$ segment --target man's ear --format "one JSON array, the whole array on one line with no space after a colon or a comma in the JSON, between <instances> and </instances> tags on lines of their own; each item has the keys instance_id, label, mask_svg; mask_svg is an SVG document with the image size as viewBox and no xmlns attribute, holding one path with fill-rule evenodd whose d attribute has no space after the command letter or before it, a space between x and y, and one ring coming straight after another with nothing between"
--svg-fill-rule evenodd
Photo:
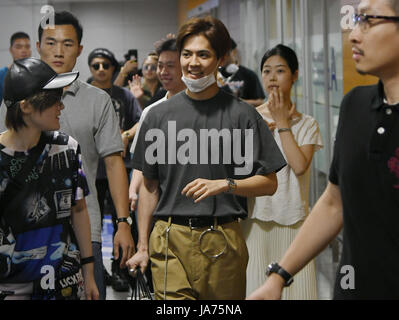
<instances>
[{"instance_id":1,"label":"man's ear","mask_svg":"<svg viewBox=\"0 0 399 320\"><path fill-rule=\"evenodd\" d=\"M222 66L224 66L226 62L230 57L230 52L226 53L223 57L222 56L220 61L219 63L219 67Z\"/></svg>"},{"instance_id":2,"label":"man's ear","mask_svg":"<svg viewBox=\"0 0 399 320\"><path fill-rule=\"evenodd\" d=\"M36 47L37 51L39 54L40 56L40 43L38 40L36 43Z\"/></svg>"},{"instance_id":3,"label":"man's ear","mask_svg":"<svg viewBox=\"0 0 399 320\"><path fill-rule=\"evenodd\" d=\"M78 49L78 53L77 57L79 57L81 54L83 49L83 45L79 45Z\"/></svg>"}]
</instances>

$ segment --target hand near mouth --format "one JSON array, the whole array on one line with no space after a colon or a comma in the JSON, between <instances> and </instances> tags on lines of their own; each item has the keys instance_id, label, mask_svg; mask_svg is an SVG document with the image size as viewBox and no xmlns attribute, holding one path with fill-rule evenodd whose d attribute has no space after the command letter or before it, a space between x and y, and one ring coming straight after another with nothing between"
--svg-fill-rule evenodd
<instances>
[{"instance_id":1,"label":"hand near mouth","mask_svg":"<svg viewBox=\"0 0 399 320\"><path fill-rule=\"evenodd\" d=\"M292 117L295 112L296 108L295 104L290 105L287 101L286 103L283 93L280 89L275 88L270 94L267 102L267 106L274 121L277 128L290 128L290 121Z\"/></svg>"}]
</instances>

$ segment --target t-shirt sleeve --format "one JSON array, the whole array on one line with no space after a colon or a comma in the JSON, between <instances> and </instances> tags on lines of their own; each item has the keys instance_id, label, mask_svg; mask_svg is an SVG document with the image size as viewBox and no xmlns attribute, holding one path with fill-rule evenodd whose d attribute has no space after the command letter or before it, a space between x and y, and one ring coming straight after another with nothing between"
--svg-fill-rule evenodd
<instances>
[{"instance_id":1,"label":"t-shirt sleeve","mask_svg":"<svg viewBox=\"0 0 399 320\"><path fill-rule=\"evenodd\" d=\"M254 98L257 99L265 99L265 96L263 88L257 75L255 73L254 75Z\"/></svg>"},{"instance_id":2,"label":"t-shirt sleeve","mask_svg":"<svg viewBox=\"0 0 399 320\"><path fill-rule=\"evenodd\" d=\"M323 145L321 133L318 124L316 120L312 118L309 118L306 123L301 129L298 133L298 145L299 147L307 145L314 145L315 147L315 152L323 148Z\"/></svg>"},{"instance_id":3,"label":"t-shirt sleeve","mask_svg":"<svg viewBox=\"0 0 399 320\"><path fill-rule=\"evenodd\" d=\"M109 96L101 103L104 103L104 107L102 109L102 113L99 121L98 128L94 136L97 150L100 156L101 157L105 157L113 153L122 152L124 148L121 137L119 125L116 114L113 107L111 100Z\"/></svg>"},{"instance_id":4,"label":"t-shirt sleeve","mask_svg":"<svg viewBox=\"0 0 399 320\"><path fill-rule=\"evenodd\" d=\"M329 181L335 185L339 185L339 165L340 145L341 141L343 138L343 128L344 114L346 107L344 107L350 104L349 100L350 100L351 93L348 93L344 98L341 104L339 118L336 135L335 137L334 148L333 159L330 168L329 177Z\"/></svg>"},{"instance_id":5,"label":"t-shirt sleeve","mask_svg":"<svg viewBox=\"0 0 399 320\"><path fill-rule=\"evenodd\" d=\"M142 110L137 99L133 96L131 102L133 106L133 123L136 124L140 119L142 112Z\"/></svg>"},{"instance_id":6,"label":"t-shirt sleeve","mask_svg":"<svg viewBox=\"0 0 399 320\"><path fill-rule=\"evenodd\" d=\"M72 202L72 206L76 204L76 201L80 200L89 195L89 190L85 174L83 170L82 163L82 159L81 152L79 144L75 153L74 166L73 179Z\"/></svg>"},{"instance_id":7,"label":"t-shirt sleeve","mask_svg":"<svg viewBox=\"0 0 399 320\"><path fill-rule=\"evenodd\" d=\"M330 168L329 177L329 181L334 184L337 185L339 185L338 171L338 154L336 146L336 143L334 146L334 153L332 162Z\"/></svg>"},{"instance_id":8,"label":"t-shirt sleeve","mask_svg":"<svg viewBox=\"0 0 399 320\"><path fill-rule=\"evenodd\" d=\"M154 124L153 118L148 114L145 119L142 123L140 129L134 149L133 158L133 168L141 171L146 178L151 179L158 179L158 165L159 161L157 153L160 149L165 148L165 137L162 131L158 129L154 128L153 122Z\"/></svg>"},{"instance_id":9,"label":"t-shirt sleeve","mask_svg":"<svg viewBox=\"0 0 399 320\"><path fill-rule=\"evenodd\" d=\"M7 72L7 69L5 68L1 68L0 71L0 103L2 102L3 96L3 89L5 76Z\"/></svg>"},{"instance_id":10,"label":"t-shirt sleeve","mask_svg":"<svg viewBox=\"0 0 399 320\"><path fill-rule=\"evenodd\" d=\"M258 175L267 175L276 172L280 171L285 165L286 167L286 162L279 148L266 124L264 120L259 116L259 117L249 130L253 130L253 149L252 172L251 176Z\"/></svg>"},{"instance_id":11,"label":"t-shirt sleeve","mask_svg":"<svg viewBox=\"0 0 399 320\"><path fill-rule=\"evenodd\" d=\"M137 141L140 133L142 124L147 114L150 109L150 107L148 107L142 111L141 116L139 120L139 123L137 128L136 133L133 140L133 143L131 144L130 153L134 154L135 146L137 145Z\"/></svg>"},{"instance_id":12,"label":"t-shirt sleeve","mask_svg":"<svg viewBox=\"0 0 399 320\"><path fill-rule=\"evenodd\" d=\"M263 88L257 75L255 72L248 71L248 77L249 83L246 84L247 88L247 90L245 94L246 95L241 98L246 99L265 99L265 96Z\"/></svg>"}]
</instances>

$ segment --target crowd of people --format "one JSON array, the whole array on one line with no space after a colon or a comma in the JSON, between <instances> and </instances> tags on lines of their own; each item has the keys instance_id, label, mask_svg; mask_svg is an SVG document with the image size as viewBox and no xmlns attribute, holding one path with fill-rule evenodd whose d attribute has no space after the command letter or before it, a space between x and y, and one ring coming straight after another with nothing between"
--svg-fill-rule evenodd
<instances>
[{"instance_id":1,"label":"crowd of people","mask_svg":"<svg viewBox=\"0 0 399 320\"><path fill-rule=\"evenodd\" d=\"M37 50L41 59L31 58L30 37L21 31L13 34L10 40L11 65L0 69L0 230L0 298L45 300L106 299L106 285L117 291L129 291L130 278L142 271L156 300L224 300L263 299L312 300L318 297L314 258L344 229L343 251L340 266L352 266L356 273L356 287L342 287L342 274L337 273L334 299L399 298L399 282L395 276L399 258L396 254L399 200L399 106L399 32L399 3L394 0L362 0L354 17L355 25L350 37L357 72L378 76L378 85L354 89L343 98L328 187L309 213L310 168L315 152L324 147L319 126L312 116L298 112L291 93L301 70L295 50L281 44L268 49L260 62L261 82L255 72L240 64L236 45L222 21L209 16L189 19L173 34L157 42L153 52L149 52L140 69L136 56L121 64L109 48L94 48L87 57L91 78L84 82L74 69L83 48L81 22L70 12L55 12L54 28L38 28ZM103 265L101 234L105 214L111 214L114 227L111 276ZM385 271L370 278L370 268Z\"/></svg>"}]
</instances>

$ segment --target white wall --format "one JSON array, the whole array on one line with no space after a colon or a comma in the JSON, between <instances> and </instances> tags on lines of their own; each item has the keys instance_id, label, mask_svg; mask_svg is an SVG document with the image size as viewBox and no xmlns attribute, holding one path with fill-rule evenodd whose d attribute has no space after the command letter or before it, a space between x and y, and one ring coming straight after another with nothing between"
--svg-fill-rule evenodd
<instances>
[{"instance_id":1,"label":"white wall","mask_svg":"<svg viewBox=\"0 0 399 320\"><path fill-rule=\"evenodd\" d=\"M171 33L177 33L177 0L127 0L123 1L79 2L55 1L53 5L56 11L67 10L73 13L79 20L83 27L83 35L82 44L84 48L82 53L78 60L75 68L80 71L82 80L86 81L90 74L87 62L87 57L92 50L99 47L103 47L112 50L118 60L124 60L123 56L130 49L138 49L139 63L142 63L147 53L154 50L153 43ZM40 8L48 1L32 0L0 0L0 18L2 29L0 40L0 66L9 64L11 59L8 50L10 37L13 32L21 30L27 32L32 38L33 46L37 39L37 29L41 19ZM33 56L38 56L35 48L32 49Z\"/></svg>"},{"instance_id":2,"label":"white wall","mask_svg":"<svg viewBox=\"0 0 399 320\"><path fill-rule=\"evenodd\" d=\"M0 67L11 64L12 60L9 50L10 42L10 38L12 34L18 31L26 32L31 38L32 46L37 38L37 29L40 23L41 16L40 13L40 8L48 1L20 0L0 0L0 21L1 25L0 40ZM36 50L32 48L33 57L34 56L38 57Z\"/></svg>"},{"instance_id":3,"label":"white wall","mask_svg":"<svg viewBox=\"0 0 399 320\"><path fill-rule=\"evenodd\" d=\"M236 42L240 49L240 0L219 0L218 14L218 18L225 24L229 31L230 35Z\"/></svg>"},{"instance_id":4,"label":"white wall","mask_svg":"<svg viewBox=\"0 0 399 320\"><path fill-rule=\"evenodd\" d=\"M139 63L141 64L148 53L154 50L153 43L158 40L166 36L167 33L177 33L177 0L144 0L142 1L124 2L114 1L107 3L70 3L69 9L79 20L83 27L83 36L82 43L84 47L82 54L79 58L76 67L81 73L81 79L86 80L90 75L87 60L89 54L94 48L103 47L109 49L113 52L118 60L124 60L123 56L127 53L128 49L138 49ZM59 4L55 5L56 10L62 9Z\"/></svg>"}]
</instances>

